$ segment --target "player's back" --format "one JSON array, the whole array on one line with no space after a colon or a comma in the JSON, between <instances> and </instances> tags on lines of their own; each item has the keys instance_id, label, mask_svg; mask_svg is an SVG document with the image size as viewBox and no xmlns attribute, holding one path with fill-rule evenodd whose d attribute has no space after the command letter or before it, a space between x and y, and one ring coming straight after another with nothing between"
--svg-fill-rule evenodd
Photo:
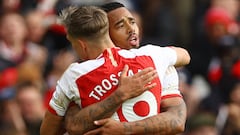
<instances>
[{"instance_id":1,"label":"player's back","mask_svg":"<svg viewBox=\"0 0 240 135\"><path fill-rule=\"evenodd\" d=\"M115 90L116 90L118 84L118 80L122 71L123 67L127 64L129 68L127 75L130 76L137 73L138 72L147 67L155 67L153 60L148 56L144 55L140 55L138 56L134 53L129 51L121 50L117 48L112 48L107 50L96 60L87 62L82 64L89 64L95 61L95 63L99 62L99 66L92 70L86 73L81 75L80 77L76 79L76 83L79 90L79 93L81 102L81 106L84 107L104 99L108 96ZM158 85L160 89L160 81L157 79L153 81L157 81ZM90 66L85 66L81 65L84 67L88 67ZM158 89L158 93L159 95L159 91Z\"/></svg>"},{"instance_id":2,"label":"player's back","mask_svg":"<svg viewBox=\"0 0 240 135\"><path fill-rule=\"evenodd\" d=\"M102 65L84 75L77 79L77 83L81 102L80 106L84 108L89 105L100 101L104 99L108 96L114 91L116 90L118 84L118 80L122 70L125 64L128 64L129 68L128 75L132 75L138 72L147 67L151 67L156 68L156 65L157 62L153 60L152 56L138 49L129 51L127 50L121 50L118 48L113 48L106 50L98 60L103 61ZM160 107L159 109L161 98L161 83L158 77L158 79L153 80L158 84L157 87L145 92L141 95L135 98L129 100L123 103L119 110L114 114L113 118L120 121L133 121L145 118L150 116L155 115L160 112ZM157 66L157 68L159 69L166 70L160 66L164 66L162 64ZM82 67L87 67L86 65Z\"/></svg>"},{"instance_id":3,"label":"player's back","mask_svg":"<svg viewBox=\"0 0 240 135\"><path fill-rule=\"evenodd\" d=\"M175 61L170 59L172 55L163 54L169 51L169 50L159 48L159 47L148 46L140 49L126 50L122 50L118 48L110 48L104 51L99 57L94 60L90 60L82 63L75 63L70 66L63 75L59 81L57 87L58 91L63 91L58 93L60 96L62 92L69 99L67 100L73 101L83 108L89 105L100 101L104 99L117 89L118 81L123 68L126 64L129 66L128 75L132 75L138 72L147 67L152 67L157 69L159 76L160 77L152 81L157 82L157 86L152 89L145 92L141 95L132 99L125 101L116 114L113 116L116 120L125 121L132 121L142 119L156 114L160 112L161 90L161 84L160 79L163 78L164 74L166 70L169 65L174 64ZM67 102L66 99L63 103ZM67 103L63 105L67 105Z\"/></svg>"}]
</instances>

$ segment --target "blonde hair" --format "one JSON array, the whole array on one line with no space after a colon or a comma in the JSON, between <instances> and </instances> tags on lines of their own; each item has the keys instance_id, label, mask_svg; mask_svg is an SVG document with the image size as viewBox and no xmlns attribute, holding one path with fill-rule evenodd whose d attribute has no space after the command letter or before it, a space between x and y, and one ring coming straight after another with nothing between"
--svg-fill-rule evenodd
<instances>
[{"instance_id":1,"label":"blonde hair","mask_svg":"<svg viewBox=\"0 0 240 135\"><path fill-rule=\"evenodd\" d=\"M108 27L109 27L107 15L103 10L97 7L93 6L86 6L76 7L70 6L62 11L60 17L62 21L62 22L65 26L68 34L73 37L76 38L80 38L78 37L84 38L89 40L93 39L97 39L100 38L105 35L108 34Z\"/></svg>"}]
</instances>

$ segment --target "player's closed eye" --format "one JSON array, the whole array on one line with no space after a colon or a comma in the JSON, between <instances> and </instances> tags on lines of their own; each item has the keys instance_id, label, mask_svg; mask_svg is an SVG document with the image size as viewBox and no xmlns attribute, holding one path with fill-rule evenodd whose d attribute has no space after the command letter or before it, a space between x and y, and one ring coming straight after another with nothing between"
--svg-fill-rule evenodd
<instances>
[{"instance_id":1,"label":"player's closed eye","mask_svg":"<svg viewBox=\"0 0 240 135\"><path fill-rule=\"evenodd\" d=\"M131 19L130 24L136 24L136 21L134 20L132 20Z\"/></svg>"},{"instance_id":2,"label":"player's closed eye","mask_svg":"<svg viewBox=\"0 0 240 135\"><path fill-rule=\"evenodd\" d=\"M124 24L122 23L118 24L117 27L118 29L123 28L124 28Z\"/></svg>"},{"instance_id":3,"label":"player's closed eye","mask_svg":"<svg viewBox=\"0 0 240 135\"><path fill-rule=\"evenodd\" d=\"M136 22L137 21L133 18L128 18L130 24L135 24Z\"/></svg>"}]
</instances>

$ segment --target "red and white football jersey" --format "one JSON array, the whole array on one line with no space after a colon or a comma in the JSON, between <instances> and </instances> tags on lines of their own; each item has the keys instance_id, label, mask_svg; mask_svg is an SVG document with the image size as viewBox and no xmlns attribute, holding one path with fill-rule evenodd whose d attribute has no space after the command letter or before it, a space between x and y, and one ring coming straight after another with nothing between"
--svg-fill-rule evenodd
<instances>
[{"instance_id":1,"label":"red and white football jersey","mask_svg":"<svg viewBox=\"0 0 240 135\"><path fill-rule=\"evenodd\" d=\"M154 83L155 81L158 85L152 89L145 92L141 95L137 97L128 100L124 102L117 112L112 116L115 120L124 121L134 121L139 120L158 114L160 111L160 103L162 97L180 95L177 86L175 90L168 91L168 87L176 87L176 83L170 86L168 81L161 81L166 76L167 70L170 76L167 78L175 81L174 76L174 70L169 70L169 68L175 64L177 58L176 53L173 49L167 47L163 47L148 45L138 49L124 50L117 48L110 48L105 50L98 58L81 63L72 63L69 67L64 73L60 79L57 84L56 89L50 102L51 111L60 116L64 116L70 102L74 102L82 108L100 101L104 99L117 89L118 84L118 80L125 64L129 65L128 76L132 75L138 72L147 67L152 67L157 69L158 74L158 78L153 80ZM168 86L162 88L163 84Z\"/></svg>"}]
</instances>

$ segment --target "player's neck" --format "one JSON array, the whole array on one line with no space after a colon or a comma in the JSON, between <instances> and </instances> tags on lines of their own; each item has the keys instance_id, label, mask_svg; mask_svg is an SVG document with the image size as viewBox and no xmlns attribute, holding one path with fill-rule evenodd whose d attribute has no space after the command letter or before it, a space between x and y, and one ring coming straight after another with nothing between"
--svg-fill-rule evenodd
<instances>
[{"instance_id":1,"label":"player's neck","mask_svg":"<svg viewBox=\"0 0 240 135\"><path fill-rule=\"evenodd\" d=\"M115 47L115 46L111 39L110 40L110 36L106 35L108 36L106 36L103 38L98 42L98 46L99 46L102 52L106 49L109 48Z\"/></svg>"},{"instance_id":2,"label":"player's neck","mask_svg":"<svg viewBox=\"0 0 240 135\"><path fill-rule=\"evenodd\" d=\"M114 44L108 35L107 35L105 36L104 36L100 39L88 42L90 51L89 52L89 57L90 59L94 59L96 58L108 48L116 47L115 46Z\"/></svg>"}]
</instances>

